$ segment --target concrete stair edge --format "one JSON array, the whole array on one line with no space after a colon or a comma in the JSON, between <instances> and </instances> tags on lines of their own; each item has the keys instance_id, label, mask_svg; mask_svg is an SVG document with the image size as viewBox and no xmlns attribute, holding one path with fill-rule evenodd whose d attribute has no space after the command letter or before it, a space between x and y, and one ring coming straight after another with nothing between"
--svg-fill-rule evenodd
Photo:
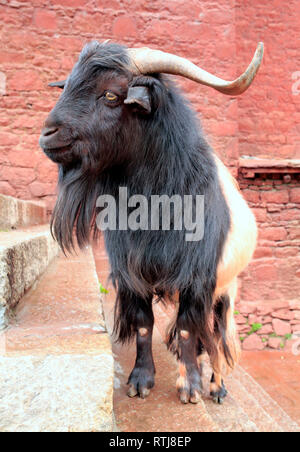
<instances>
[{"instance_id":1,"label":"concrete stair edge","mask_svg":"<svg viewBox=\"0 0 300 452\"><path fill-rule=\"evenodd\" d=\"M16 310L16 321L1 335L6 344L5 352L0 348L0 393L3 397L0 407L0 431L50 432L83 431L115 431L115 426L112 401L113 391L114 361L109 337L104 324L102 305L94 259L90 250L69 260L61 255L53 261L35 286L23 297ZM66 279L72 283L65 284Z\"/></svg>"},{"instance_id":2,"label":"concrete stair edge","mask_svg":"<svg viewBox=\"0 0 300 452\"><path fill-rule=\"evenodd\" d=\"M24 230L13 231L5 232L0 232L0 331L8 325L10 317L13 315L13 310L16 306L22 297L32 286L38 278L46 269L49 264L58 252L58 247L52 238L48 225L43 226L33 227Z\"/></svg>"},{"instance_id":3,"label":"concrete stair edge","mask_svg":"<svg viewBox=\"0 0 300 452\"><path fill-rule=\"evenodd\" d=\"M285 432L300 432L300 427L280 406L265 390L260 384L256 382L254 378L240 366L237 366L235 378L239 380L244 387L245 387L249 394L255 398L264 411L268 413L269 415L280 428Z\"/></svg>"},{"instance_id":4,"label":"concrete stair edge","mask_svg":"<svg viewBox=\"0 0 300 452\"><path fill-rule=\"evenodd\" d=\"M9 196L0 194L0 230L7 229L16 229L18 228L44 224L47 222L47 213L46 206L42 202L38 201L23 200Z\"/></svg>"},{"instance_id":5,"label":"concrete stair edge","mask_svg":"<svg viewBox=\"0 0 300 452\"><path fill-rule=\"evenodd\" d=\"M232 411L233 409L237 415L241 411L247 422L248 428L242 429L241 419L236 418L234 431L285 432L299 432L300 428L298 424L289 417L288 415L256 381L238 364L233 373L228 378L229 396L222 407L217 406L208 401L207 392L204 401L205 409L214 423L223 431L233 431L234 417ZM155 308L157 312L161 313L161 316L170 321L170 316L168 310L161 305L156 305ZM206 379L208 383L210 377L207 365L205 367ZM241 406L241 400L237 396L238 391L243 398L243 406ZM225 413L224 409L230 400L230 405ZM230 391L233 387L236 390Z\"/></svg>"}]
</instances>

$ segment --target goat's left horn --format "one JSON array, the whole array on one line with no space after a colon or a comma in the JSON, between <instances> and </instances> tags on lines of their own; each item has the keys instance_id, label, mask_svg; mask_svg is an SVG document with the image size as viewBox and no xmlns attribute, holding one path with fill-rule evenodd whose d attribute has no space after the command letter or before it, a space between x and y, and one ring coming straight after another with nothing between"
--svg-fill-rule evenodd
<instances>
[{"instance_id":1,"label":"goat's left horn","mask_svg":"<svg viewBox=\"0 0 300 452\"><path fill-rule=\"evenodd\" d=\"M262 61L264 47L262 42L259 42L253 58L250 64L244 73L239 77L233 81L227 81L217 77L198 67L187 59L171 54L148 48L128 49L132 64L132 69L134 73L138 74L165 73L183 76L202 84L212 87L221 92L228 95L238 95L244 93L251 84L259 68Z\"/></svg>"}]
</instances>

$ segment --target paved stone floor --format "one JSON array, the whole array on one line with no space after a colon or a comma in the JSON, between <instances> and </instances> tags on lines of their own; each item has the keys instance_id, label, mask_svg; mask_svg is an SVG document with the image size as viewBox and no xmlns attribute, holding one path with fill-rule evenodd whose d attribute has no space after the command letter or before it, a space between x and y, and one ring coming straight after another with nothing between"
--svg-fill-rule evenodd
<instances>
[{"instance_id":1,"label":"paved stone floor","mask_svg":"<svg viewBox=\"0 0 300 452\"><path fill-rule=\"evenodd\" d=\"M139 398L129 399L126 395L127 385L127 378L134 364L134 358L135 354L134 345L124 347L114 344L113 351L117 357L115 394L114 399L114 409L118 428L123 431L216 431L216 427L209 416L205 416L206 411L202 401L196 406L190 404L182 406L178 401L174 384L177 376L177 367L174 359L166 349L163 339L163 330L165 322L163 310L155 308L156 316L153 343L155 361L161 364L157 366L156 385L148 400L143 400ZM267 351L243 352L241 365L287 413L294 420L300 424L300 356L295 356L290 353ZM103 245L93 248L98 276L101 284L110 291L105 297L105 315L108 328L111 332L113 317L113 309L115 294L113 289L107 280L109 275L109 265Z\"/></svg>"},{"instance_id":2,"label":"paved stone floor","mask_svg":"<svg viewBox=\"0 0 300 452\"><path fill-rule=\"evenodd\" d=\"M300 355L296 356L291 353L276 351L243 351L241 362L242 367L258 382L285 411L291 418L300 424Z\"/></svg>"}]
</instances>

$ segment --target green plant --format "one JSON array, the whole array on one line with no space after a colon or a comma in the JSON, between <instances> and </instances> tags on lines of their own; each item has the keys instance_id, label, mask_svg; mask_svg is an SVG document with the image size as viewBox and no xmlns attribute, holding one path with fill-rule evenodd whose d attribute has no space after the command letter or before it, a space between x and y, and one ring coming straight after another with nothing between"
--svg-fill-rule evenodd
<instances>
[{"instance_id":1,"label":"green plant","mask_svg":"<svg viewBox=\"0 0 300 452\"><path fill-rule=\"evenodd\" d=\"M99 283L100 293L108 294L108 290L103 287L101 283Z\"/></svg>"},{"instance_id":2,"label":"green plant","mask_svg":"<svg viewBox=\"0 0 300 452\"><path fill-rule=\"evenodd\" d=\"M234 313L234 315L239 315L241 313L239 311L235 310Z\"/></svg>"},{"instance_id":3,"label":"green plant","mask_svg":"<svg viewBox=\"0 0 300 452\"><path fill-rule=\"evenodd\" d=\"M284 337L286 340L290 340L292 338L292 334L289 333L284 336Z\"/></svg>"},{"instance_id":4,"label":"green plant","mask_svg":"<svg viewBox=\"0 0 300 452\"><path fill-rule=\"evenodd\" d=\"M251 330L246 334L251 335L251 334L256 332L258 331L262 328L262 324L260 323L253 323L251 326Z\"/></svg>"},{"instance_id":5,"label":"green plant","mask_svg":"<svg viewBox=\"0 0 300 452\"><path fill-rule=\"evenodd\" d=\"M240 340L242 343L245 339L245 337L240 336Z\"/></svg>"},{"instance_id":6,"label":"green plant","mask_svg":"<svg viewBox=\"0 0 300 452\"><path fill-rule=\"evenodd\" d=\"M270 336L268 337L273 338L277 338L278 337L276 333L272 333L268 335Z\"/></svg>"},{"instance_id":7,"label":"green plant","mask_svg":"<svg viewBox=\"0 0 300 452\"><path fill-rule=\"evenodd\" d=\"M283 349L285 345L282 341L280 344L280 348Z\"/></svg>"},{"instance_id":8,"label":"green plant","mask_svg":"<svg viewBox=\"0 0 300 452\"><path fill-rule=\"evenodd\" d=\"M261 339L263 343L266 343L267 342L267 338L263 338Z\"/></svg>"}]
</instances>

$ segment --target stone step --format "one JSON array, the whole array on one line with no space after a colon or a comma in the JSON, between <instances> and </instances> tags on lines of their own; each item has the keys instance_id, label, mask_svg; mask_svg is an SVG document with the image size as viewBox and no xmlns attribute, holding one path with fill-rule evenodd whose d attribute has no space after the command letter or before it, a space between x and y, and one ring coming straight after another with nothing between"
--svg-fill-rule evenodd
<instances>
[{"instance_id":1,"label":"stone step","mask_svg":"<svg viewBox=\"0 0 300 452\"><path fill-rule=\"evenodd\" d=\"M44 272L51 261L58 252L58 247L51 236L49 225L43 225L15 231L0 232L0 331L7 325L15 307L24 294L34 283L40 275Z\"/></svg>"},{"instance_id":2,"label":"stone step","mask_svg":"<svg viewBox=\"0 0 300 452\"><path fill-rule=\"evenodd\" d=\"M300 428L268 394L245 371L242 367L238 366L232 374L226 378L226 383L229 393L222 406L214 404L209 395L209 383L212 371L207 360L204 370L204 392L201 402L197 405L182 405L177 398L175 386L177 375L177 364L173 356L168 352L164 343L166 328L173 315L173 310L170 306L166 307L160 304L154 304L155 324L153 343L153 349L157 372L156 377L156 384L149 397L145 400L137 398L129 399L126 395L127 385L127 378L134 364L135 356L135 346L126 347L113 343L113 350L115 358L115 383L114 406L117 425L120 430L126 432L142 431L173 432L207 431L232 432L299 432ZM106 281L110 269L102 246L94 248L94 252L98 276L101 282L108 291L103 303L107 327L112 335L113 315L113 309L115 296L114 289Z\"/></svg>"},{"instance_id":3,"label":"stone step","mask_svg":"<svg viewBox=\"0 0 300 452\"><path fill-rule=\"evenodd\" d=\"M13 229L32 226L37 225L45 224L47 221L47 213L46 208L44 204L40 202L30 201L25 201L8 196L0 194L0 230Z\"/></svg>"},{"instance_id":4,"label":"stone step","mask_svg":"<svg viewBox=\"0 0 300 452\"><path fill-rule=\"evenodd\" d=\"M101 299L93 256L90 249L67 259L61 255L54 259L36 285L22 298L15 311L15 319L0 337L0 392L1 396L0 413L0 432L25 432L110 431L114 429L112 406L113 382L113 361L110 340L105 328L102 311Z\"/></svg>"},{"instance_id":5,"label":"stone step","mask_svg":"<svg viewBox=\"0 0 300 452\"><path fill-rule=\"evenodd\" d=\"M211 373L211 369L207 358L204 368L204 401L207 411L210 415L213 421L219 426L222 431L265 432L300 432L300 427L284 411L242 367L238 365L235 369L233 373L226 377L226 385L229 395L222 407L211 403L208 390ZM170 308L166 308L162 305L155 305L156 319L159 318L158 322L162 336L164 336L167 324L171 321L173 310Z\"/></svg>"}]
</instances>

